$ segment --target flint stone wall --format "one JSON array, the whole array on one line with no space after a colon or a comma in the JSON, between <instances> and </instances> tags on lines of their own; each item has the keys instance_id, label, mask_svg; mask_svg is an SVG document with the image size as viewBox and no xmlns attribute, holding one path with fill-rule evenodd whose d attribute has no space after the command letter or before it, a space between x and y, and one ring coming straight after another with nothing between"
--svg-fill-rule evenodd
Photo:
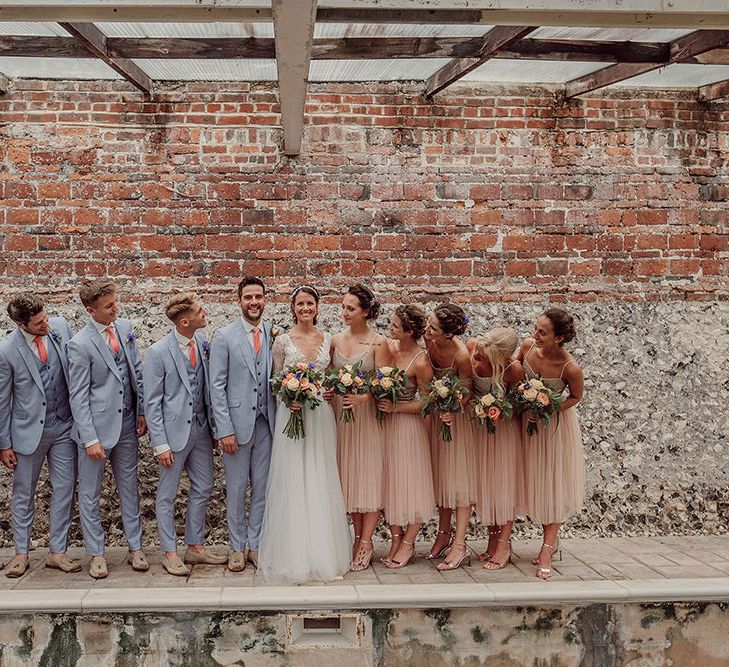
<instances>
[{"instance_id":1,"label":"flint stone wall","mask_svg":"<svg viewBox=\"0 0 729 667\"><path fill-rule=\"evenodd\" d=\"M565 534L586 536L726 533L729 528L729 475L726 464L729 453L727 354L729 347L729 302L630 303L614 302L569 305L577 320L578 334L570 349L586 372L585 398L578 408L583 432L587 470L586 506L567 525ZM548 303L476 305L469 306L469 333L476 334L501 325L512 326L523 337L529 335L534 320ZM157 543L154 509L157 470L146 436L140 442L140 493L146 543ZM159 302L150 304L126 303L122 315L134 320L141 352L170 330ZM208 511L209 540L214 543L226 543L223 461L216 455L216 486ZM108 474L103 505L111 544L124 544L112 479ZM208 304L208 336L240 313L232 300ZM337 294L325 295L319 327L333 332L342 328ZM41 485L34 534L37 545L46 546L49 486ZM67 317L76 331L86 322L81 306L71 303L49 305L49 311ZM286 327L290 323L287 303L269 303L267 315ZM0 506L10 503L11 477L4 469L0 474ZM0 515L0 542L7 547L13 538L7 513ZM379 319L378 327L385 334L393 305L388 303ZM0 321L0 331L10 331L12 325L6 317ZM75 543L81 538L77 519L72 534ZM529 523L518 526L518 532L534 533ZM184 527L184 516L180 515L178 525ZM472 532L481 530L474 522Z\"/></svg>"}]
</instances>

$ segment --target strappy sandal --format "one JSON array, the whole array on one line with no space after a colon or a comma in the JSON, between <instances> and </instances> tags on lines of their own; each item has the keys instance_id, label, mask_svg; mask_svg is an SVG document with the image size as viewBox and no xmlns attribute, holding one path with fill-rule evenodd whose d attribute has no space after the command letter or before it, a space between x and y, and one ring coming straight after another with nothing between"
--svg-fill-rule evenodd
<instances>
[{"instance_id":1,"label":"strappy sandal","mask_svg":"<svg viewBox=\"0 0 729 667\"><path fill-rule=\"evenodd\" d=\"M478 555L477 557L480 562L485 562L490 561L491 557L488 553L488 546L487 550ZM490 543L491 536L496 535L500 535L501 529L493 531L488 529L489 541Z\"/></svg>"},{"instance_id":2,"label":"strappy sandal","mask_svg":"<svg viewBox=\"0 0 729 667\"><path fill-rule=\"evenodd\" d=\"M388 566L393 560L389 556L384 556L379 558L379 562L384 565ZM394 545L395 539L402 541L404 537L405 533L401 532L402 533L392 533L392 542ZM394 549L393 556L397 551L399 549ZM394 547L391 544L391 553Z\"/></svg>"},{"instance_id":3,"label":"strappy sandal","mask_svg":"<svg viewBox=\"0 0 729 667\"><path fill-rule=\"evenodd\" d=\"M413 563L415 559L415 547L414 542L407 541L403 536L402 543L412 547L413 549L411 556L405 561L400 561L392 560L386 565L390 569L399 569L403 567Z\"/></svg>"},{"instance_id":4,"label":"strappy sandal","mask_svg":"<svg viewBox=\"0 0 729 667\"><path fill-rule=\"evenodd\" d=\"M538 566L535 575L538 578L546 580L551 578L553 575L553 568L551 567ZM556 555L558 555L561 562L562 558L562 552L558 542L556 546L545 543L541 546L540 553L545 547L553 549L550 555L550 561Z\"/></svg>"},{"instance_id":5,"label":"strappy sandal","mask_svg":"<svg viewBox=\"0 0 729 667\"><path fill-rule=\"evenodd\" d=\"M436 565L436 569L440 571L454 570L460 567L466 560L466 565L470 566L471 562L471 554L464 541L460 543L454 542L452 545L451 549L456 547L463 548L463 553L458 560L450 562L444 561Z\"/></svg>"},{"instance_id":6,"label":"strappy sandal","mask_svg":"<svg viewBox=\"0 0 729 667\"><path fill-rule=\"evenodd\" d=\"M509 547L509 552L507 557L504 562L499 562L494 560L492 555L489 561L483 564L482 566L484 569L494 571L502 569L508 564L511 563L512 552L511 543L511 539L507 540L498 539L498 543L508 543Z\"/></svg>"},{"instance_id":7,"label":"strappy sandal","mask_svg":"<svg viewBox=\"0 0 729 667\"><path fill-rule=\"evenodd\" d=\"M374 554L374 550L373 548L368 552L364 551L362 545L368 544L372 546L372 541L360 540L360 548L358 552L356 560L351 564L350 571L356 572L365 570L370 566L372 558Z\"/></svg>"},{"instance_id":8,"label":"strappy sandal","mask_svg":"<svg viewBox=\"0 0 729 667\"><path fill-rule=\"evenodd\" d=\"M432 560L442 558L446 552L452 545L451 539L450 537L448 543L436 553L433 553L432 549L424 558L428 560ZM437 535L447 535L452 536L452 530L442 531L438 530ZM437 543L437 536L436 541Z\"/></svg>"}]
</instances>

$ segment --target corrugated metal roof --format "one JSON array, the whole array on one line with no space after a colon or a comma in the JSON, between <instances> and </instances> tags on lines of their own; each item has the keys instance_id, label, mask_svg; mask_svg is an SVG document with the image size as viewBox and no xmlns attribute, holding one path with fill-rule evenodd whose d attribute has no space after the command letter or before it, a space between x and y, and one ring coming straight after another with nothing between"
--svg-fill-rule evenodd
<instances>
[{"instance_id":1,"label":"corrugated metal roof","mask_svg":"<svg viewBox=\"0 0 729 667\"><path fill-rule=\"evenodd\" d=\"M586 28L564 27L542 27L531 33L530 37L537 39L615 41L654 42L659 43L672 41L692 32L692 29L683 30L667 29L636 29L614 28Z\"/></svg>"},{"instance_id":2,"label":"corrugated metal roof","mask_svg":"<svg viewBox=\"0 0 729 667\"><path fill-rule=\"evenodd\" d=\"M473 81L492 82L560 84L606 67L604 63L548 61L536 61L501 59L495 59L488 61L470 73L464 76L460 81Z\"/></svg>"},{"instance_id":3,"label":"corrugated metal roof","mask_svg":"<svg viewBox=\"0 0 729 667\"><path fill-rule=\"evenodd\" d=\"M316 23L314 34L315 38L369 37L471 37L484 35L493 27L489 25L434 25L398 24L368 24L364 23L350 24L328 23Z\"/></svg>"},{"instance_id":4,"label":"corrugated metal roof","mask_svg":"<svg viewBox=\"0 0 729 667\"><path fill-rule=\"evenodd\" d=\"M134 61L153 80L166 80L249 81L277 80L276 62L272 59L223 60L213 59L135 59Z\"/></svg>"},{"instance_id":5,"label":"corrugated metal roof","mask_svg":"<svg viewBox=\"0 0 729 667\"><path fill-rule=\"evenodd\" d=\"M421 80L427 78L441 67L448 63L448 59L435 58L421 59L408 59L345 60L311 60L309 74L309 80L318 82L335 81L382 81L405 80Z\"/></svg>"},{"instance_id":6,"label":"corrugated metal roof","mask_svg":"<svg viewBox=\"0 0 729 667\"><path fill-rule=\"evenodd\" d=\"M120 75L106 65L103 61L96 59L74 58L44 58L0 57L0 72L11 77L79 80L120 79Z\"/></svg>"},{"instance_id":7,"label":"corrugated metal roof","mask_svg":"<svg viewBox=\"0 0 729 667\"><path fill-rule=\"evenodd\" d=\"M247 37L270 38L274 36L272 22L258 22L252 23L244 22L194 23L135 23L119 22L109 23L101 22L96 25L109 37L122 38L163 38L167 37L190 38L224 38Z\"/></svg>"},{"instance_id":8,"label":"corrugated metal roof","mask_svg":"<svg viewBox=\"0 0 729 667\"><path fill-rule=\"evenodd\" d=\"M68 33L61 26L56 23L30 22L0 22L0 34L4 35L25 36L68 36Z\"/></svg>"},{"instance_id":9,"label":"corrugated metal roof","mask_svg":"<svg viewBox=\"0 0 729 667\"><path fill-rule=\"evenodd\" d=\"M723 80L729 80L729 65L673 64L616 84L616 86L625 87L679 88L690 88L697 87Z\"/></svg>"}]
</instances>

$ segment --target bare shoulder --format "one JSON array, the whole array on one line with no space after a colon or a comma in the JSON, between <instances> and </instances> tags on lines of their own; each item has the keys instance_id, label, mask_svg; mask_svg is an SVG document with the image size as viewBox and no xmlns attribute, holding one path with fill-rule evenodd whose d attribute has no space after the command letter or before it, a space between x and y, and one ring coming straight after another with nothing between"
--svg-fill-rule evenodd
<instances>
[{"instance_id":1,"label":"bare shoulder","mask_svg":"<svg viewBox=\"0 0 729 667\"><path fill-rule=\"evenodd\" d=\"M535 343L535 339L531 337L527 337L522 343L519 350L518 357L519 361L522 361L528 352Z\"/></svg>"},{"instance_id":2,"label":"bare shoulder","mask_svg":"<svg viewBox=\"0 0 729 667\"><path fill-rule=\"evenodd\" d=\"M466 347L470 354L471 353L472 353L476 345L476 338L472 337L465 343Z\"/></svg>"}]
</instances>

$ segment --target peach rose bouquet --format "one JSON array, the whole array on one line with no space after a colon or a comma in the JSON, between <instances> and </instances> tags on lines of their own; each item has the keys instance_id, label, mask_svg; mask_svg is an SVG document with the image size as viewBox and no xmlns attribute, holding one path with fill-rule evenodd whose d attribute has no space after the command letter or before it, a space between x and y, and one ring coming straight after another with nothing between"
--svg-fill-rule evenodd
<instances>
[{"instance_id":1,"label":"peach rose bouquet","mask_svg":"<svg viewBox=\"0 0 729 667\"><path fill-rule=\"evenodd\" d=\"M509 398L520 414L524 415L527 420L527 434L531 436L537 433L539 423L549 427L554 416L559 422L560 405L564 401L563 397L545 386L539 376L519 383L510 393Z\"/></svg>"},{"instance_id":2,"label":"peach rose bouquet","mask_svg":"<svg viewBox=\"0 0 729 667\"><path fill-rule=\"evenodd\" d=\"M367 393L369 390L366 373L361 370L362 361L355 364L345 365L341 367L332 369L325 375L323 384L324 388L333 390L336 395L357 394ZM343 407L340 416L340 421L344 423L354 421L354 414L351 407Z\"/></svg>"},{"instance_id":3,"label":"peach rose bouquet","mask_svg":"<svg viewBox=\"0 0 729 667\"><path fill-rule=\"evenodd\" d=\"M398 402L400 393L409 384L409 378L403 370L395 366L384 366L375 370L370 379L370 390L376 400L385 399L391 400L394 405ZM377 409L377 418L381 421L384 417L385 413Z\"/></svg>"},{"instance_id":4,"label":"peach rose bouquet","mask_svg":"<svg viewBox=\"0 0 729 667\"><path fill-rule=\"evenodd\" d=\"M322 374L316 370L313 363L300 362L277 373L271 381L273 393L291 412L284 430L285 435L293 439L302 439L305 435L303 411L307 409L313 409L322 403L319 394L322 384ZM294 405L298 406L299 410L290 410Z\"/></svg>"},{"instance_id":5,"label":"peach rose bouquet","mask_svg":"<svg viewBox=\"0 0 729 667\"><path fill-rule=\"evenodd\" d=\"M470 404L472 413L475 419L481 426L485 425L489 433L495 433L497 423L504 419L511 419L512 415L513 407L510 401L502 394L495 395L493 392L488 392L483 395L473 400Z\"/></svg>"},{"instance_id":6,"label":"peach rose bouquet","mask_svg":"<svg viewBox=\"0 0 729 667\"><path fill-rule=\"evenodd\" d=\"M463 412L463 402L470 392L460 378L453 373L440 378L436 378L426 385L427 393L423 399L423 405L422 412L424 416L436 413L458 413ZM453 441L451 426L438 419L440 434L442 441L447 443Z\"/></svg>"}]
</instances>

